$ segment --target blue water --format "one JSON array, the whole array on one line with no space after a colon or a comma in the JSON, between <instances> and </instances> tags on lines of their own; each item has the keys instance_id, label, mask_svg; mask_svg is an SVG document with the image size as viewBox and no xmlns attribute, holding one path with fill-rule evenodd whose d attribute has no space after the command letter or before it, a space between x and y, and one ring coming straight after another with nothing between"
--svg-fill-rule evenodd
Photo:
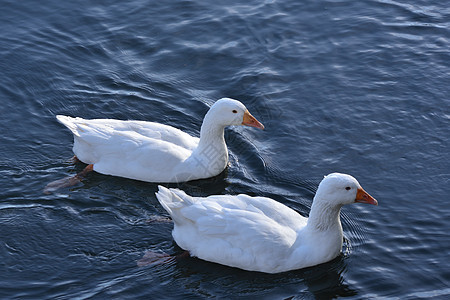
<instances>
[{"instance_id":1,"label":"blue water","mask_svg":"<svg viewBox=\"0 0 450 300\"><path fill-rule=\"evenodd\" d=\"M450 9L446 1L297 1L291 0L269 1L40 1L2 1L0 16L0 299L206 298L303 299L346 297L355 299L383 297L405 299L450 297L450 215L449 194L450 162L449 131L450 107ZM245 193L271 197L307 216L317 184L325 174L337 171L351 174L380 202L378 207L354 204L342 210L345 241L342 255L329 263L306 269L274 275L248 272L190 258L170 263L137 267L137 261L148 251L176 254L181 251L171 238L172 223L161 221L168 216L155 199L155 184L92 173L78 186L47 195L42 192L47 183L83 170L84 164L71 162L72 135L55 119L56 113L84 117L146 120L169 124L196 136L209 105L223 96L238 99L267 127L264 131L232 126L225 131L232 162L226 171L215 178L175 185L194 195Z\"/></svg>"}]
</instances>

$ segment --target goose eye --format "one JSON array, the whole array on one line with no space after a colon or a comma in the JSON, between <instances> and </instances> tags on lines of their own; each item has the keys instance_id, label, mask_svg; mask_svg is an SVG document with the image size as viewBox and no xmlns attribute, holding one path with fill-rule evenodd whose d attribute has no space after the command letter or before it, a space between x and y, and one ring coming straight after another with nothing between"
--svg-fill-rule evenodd
<instances>
[{"instance_id":1,"label":"goose eye","mask_svg":"<svg viewBox=\"0 0 450 300\"><path fill-rule=\"evenodd\" d=\"M237 110L234 110L231 112L236 113L237 113Z\"/></svg>"},{"instance_id":2,"label":"goose eye","mask_svg":"<svg viewBox=\"0 0 450 300\"><path fill-rule=\"evenodd\" d=\"M351 189L351 187L347 187L344 189L349 190Z\"/></svg>"}]
</instances>

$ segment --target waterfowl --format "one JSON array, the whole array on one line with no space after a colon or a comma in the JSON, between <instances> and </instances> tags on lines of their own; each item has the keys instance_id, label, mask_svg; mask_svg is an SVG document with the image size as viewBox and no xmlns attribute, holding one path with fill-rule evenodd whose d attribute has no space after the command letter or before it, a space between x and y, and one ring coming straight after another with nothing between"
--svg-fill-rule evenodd
<instances>
[{"instance_id":1,"label":"waterfowl","mask_svg":"<svg viewBox=\"0 0 450 300\"><path fill-rule=\"evenodd\" d=\"M246 270L270 273L277 273L317 265L331 260L339 255L343 241L343 232L340 220L340 210L343 205L357 202L378 205L377 200L364 191L356 179L347 174L333 173L324 178L319 185L308 218L302 216L290 208L272 199L264 197L252 197L244 194L236 195L215 195L207 197L193 197L178 189L169 189L160 185L156 197L174 221L173 238L177 244L192 255L201 259Z\"/></svg>"},{"instance_id":2,"label":"waterfowl","mask_svg":"<svg viewBox=\"0 0 450 300\"><path fill-rule=\"evenodd\" d=\"M244 125L264 129L264 127L257 119L253 117L242 103L236 100L228 98L222 98L213 104L205 116L200 131L200 138L194 137L176 128L155 122L135 121L126 121L110 119L96 119L88 120L58 115L57 120L71 130L74 136L73 152L77 158L88 165L85 171L93 170L100 173L150 182L181 182L211 177L220 174L226 167L228 163L228 152L224 137L224 127L231 125Z\"/></svg>"}]
</instances>

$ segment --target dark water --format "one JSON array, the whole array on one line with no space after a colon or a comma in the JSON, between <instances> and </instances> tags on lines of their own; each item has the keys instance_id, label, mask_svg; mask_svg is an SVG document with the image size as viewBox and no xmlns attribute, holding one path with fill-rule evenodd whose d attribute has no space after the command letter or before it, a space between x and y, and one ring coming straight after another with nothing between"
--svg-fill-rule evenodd
<instances>
[{"instance_id":1,"label":"dark water","mask_svg":"<svg viewBox=\"0 0 450 300\"><path fill-rule=\"evenodd\" d=\"M305 299L338 297L361 298L445 298L450 296L449 120L450 116L450 7L445 1L291 1L65 1L48 0L44 1L2 1L0 12L0 299L79 298L228 298ZM316 186L324 174L336 171L352 174L379 202L380 206L354 205L344 208L342 218L346 241L342 256L328 263L303 270L274 275L241 271L192 258L162 265L139 267L135 264L147 250L178 254L179 250L171 238L172 223L157 221L167 216L154 197L157 185L96 174L89 175L81 185L49 195L41 193L47 183L82 170L83 164L71 164L72 135L54 119L56 114L96 118L136 119L163 122L197 136L207 106L223 96L239 99L267 126L265 131L248 128L230 128L225 131L231 155L231 165L220 177L178 185L193 195L244 193L271 197L307 215Z\"/></svg>"}]
</instances>

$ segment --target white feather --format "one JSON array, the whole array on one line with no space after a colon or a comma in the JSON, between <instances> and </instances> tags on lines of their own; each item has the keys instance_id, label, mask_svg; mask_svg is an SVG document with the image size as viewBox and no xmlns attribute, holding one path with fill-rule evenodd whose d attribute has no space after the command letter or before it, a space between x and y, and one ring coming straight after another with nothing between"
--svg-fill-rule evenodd
<instances>
[{"instance_id":1,"label":"white feather","mask_svg":"<svg viewBox=\"0 0 450 300\"><path fill-rule=\"evenodd\" d=\"M192 197L177 189L170 189L160 186L156 195L158 200L174 221L173 237L180 247L189 251L191 255L210 261L247 270L274 273L307 267L328 261L336 257L341 252L343 235L339 215L341 205L354 202L359 184L353 177L343 174L333 174L322 181L315 197L309 220L288 207L269 198L261 197L251 197L243 194L235 196L226 195L203 197ZM353 190L345 190L350 185Z\"/></svg>"},{"instance_id":2,"label":"white feather","mask_svg":"<svg viewBox=\"0 0 450 300\"><path fill-rule=\"evenodd\" d=\"M243 117L246 110L245 106L237 100L226 98L216 101L204 118L200 134L200 138L194 137L176 128L166 125L152 122L138 121L125 121L109 119L98 119L88 120L59 115L56 119L71 130L74 135L74 143L73 150L78 159L88 164L92 164L95 171L105 174L152 182L178 182L211 177L220 174L228 164L228 152L224 138L224 127L230 125L240 125L243 121Z\"/></svg>"}]
</instances>

